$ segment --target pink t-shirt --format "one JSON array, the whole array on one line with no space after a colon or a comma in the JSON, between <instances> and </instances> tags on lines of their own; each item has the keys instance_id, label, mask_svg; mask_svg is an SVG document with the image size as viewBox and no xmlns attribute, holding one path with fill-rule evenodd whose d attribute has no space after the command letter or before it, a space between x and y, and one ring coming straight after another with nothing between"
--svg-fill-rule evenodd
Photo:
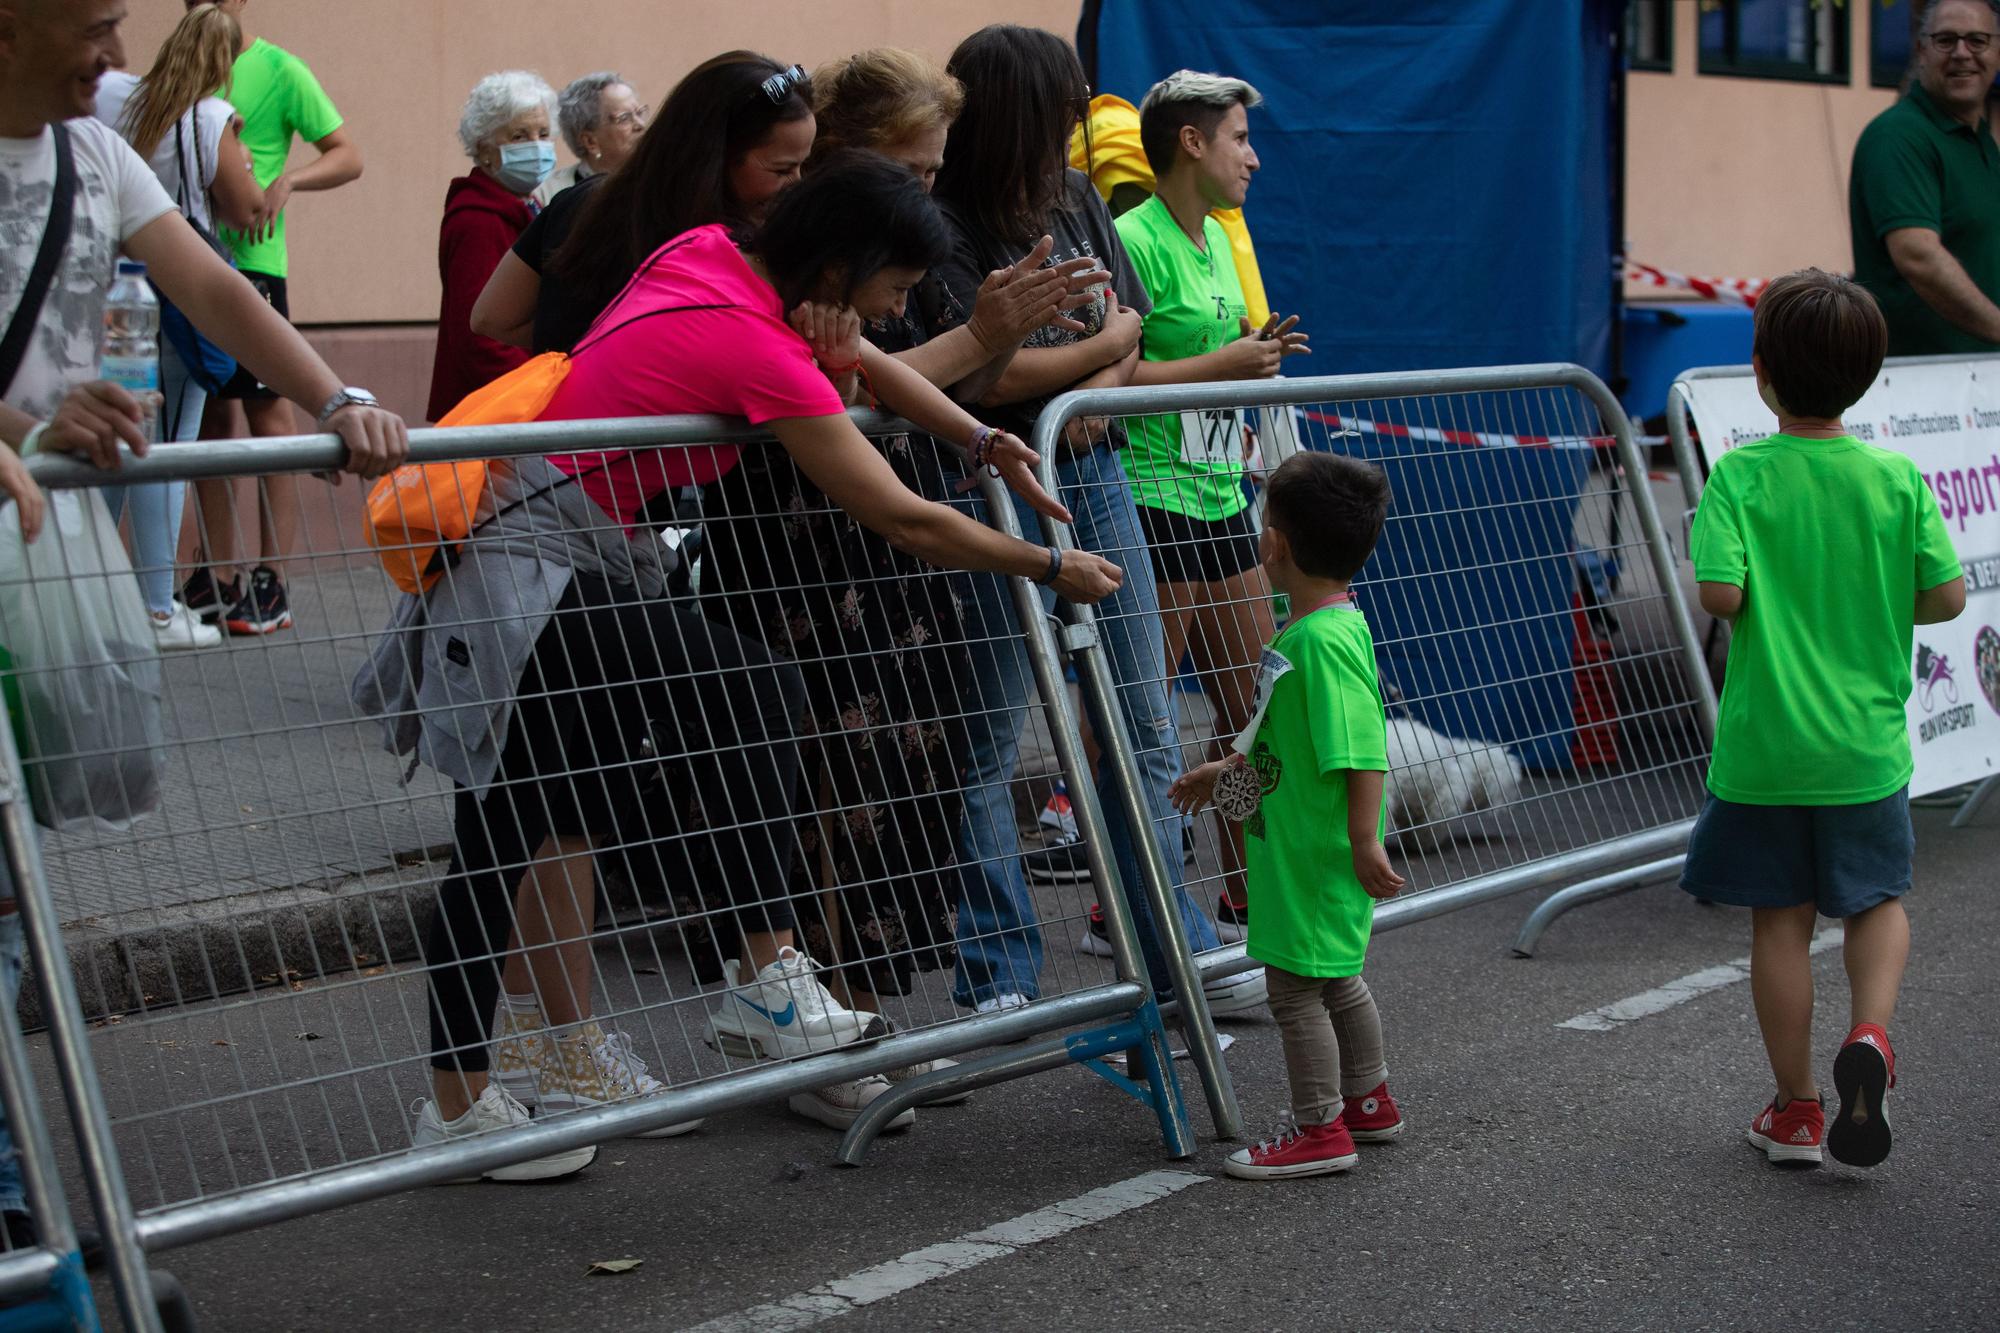
<instances>
[{"instance_id":1,"label":"pink t-shirt","mask_svg":"<svg viewBox=\"0 0 2000 1333\"><path fill-rule=\"evenodd\" d=\"M785 323L779 295L751 270L722 224L693 229L663 246L579 345L567 378L539 419L546 421L695 414L739 415L757 426L776 419L833 415L846 410L825 373L816 365L807 343ZM711 482L734 466L741 449L734 445L704 445L630 451L619 450L551 457L552 466L581 478L581 486L611 516L630 527L642 505L666 488Z\"/></svg>"}]
</instances>

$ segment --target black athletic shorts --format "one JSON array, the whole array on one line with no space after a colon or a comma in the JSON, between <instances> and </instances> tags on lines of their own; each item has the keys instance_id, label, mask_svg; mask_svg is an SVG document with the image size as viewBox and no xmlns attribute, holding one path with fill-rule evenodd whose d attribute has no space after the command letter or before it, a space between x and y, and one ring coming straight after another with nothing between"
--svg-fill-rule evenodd
<instances>
[{"instance_id":1,"label":"black athletic shorts","mask_svg":"<svg viewBox=\"0 0 2000 1333\"><path fill-rule=\"evenodd\" d=\"M1136 509L1149 546L1156 583L1218 583L1260 564L1259 541L1248 506L1227 519L1208 521L1141 504Z\"/></svg>"},{"instance_id":2,"label":"black athletic shorts","mask_svg":"<svg viewBox=\"0 0 2000 1333\"><path fill-rule=\"evenodd\" d=\"M278 313L289 321L290 316L286 278L247 270L241 270L241 274ZM259 382L250 371L239 363L235 374L218 396L225 399L249 401L277 399L280 395Z\"/></svg>"}]
</instances>

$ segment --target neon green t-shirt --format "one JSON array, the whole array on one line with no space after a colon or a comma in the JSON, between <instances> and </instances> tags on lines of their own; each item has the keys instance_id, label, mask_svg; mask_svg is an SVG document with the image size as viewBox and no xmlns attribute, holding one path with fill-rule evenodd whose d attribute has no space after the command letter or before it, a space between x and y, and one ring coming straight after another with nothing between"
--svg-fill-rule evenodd
<instances>
[{"instance_id":1,"label":"neon green t-shirt","mask_svg":"<svg viewBox=\"0 0 2000 1333\"><path fill-rule=\"evenodd\" d=\"M295 136L313 144L340 129L344 121L303 60L259 38L237 57L227 98L244 120L240 138L251 155L254 176L260 188L268 187L285 170ZM220 233L233 252L240 269L288 278L288 253L284 218L281 214L274 235L253 244L244 234L225 230Z\"/></svg>"},{"instance_id":2,"label":"neon green t-shirt","mask_svg":"<svg viewBox=\"0 0 2000 1333\"><path fill-rule=\"evenodd\" d=\"M1150 361L1182 360L1213 351L1239 338L1247 307L1227 234L1212 216L1204 221L1205 251L1192 243L1158 196L1116 218L1114 225L1154 305L1144 321L1143 359ZM1204 412L1144 417L1128 422L1129 447L1121 453L1136 503L1211 522L1233 517L1248 505L1242 486L1244 473L1242 413Z\"/></svg>"},{"instance_id":3,"label":"neon green t-shirt","mask_svg":"<svg viewBox=\"0 0 2000 1333\"><path fill-rule=\"evenodd\" d=\"M1854 439L1810 440L1780 434L1727 452L1716 462L1696 515L1691 546L1697 580L1743 587L1744 599L1731 642L1708 789L1721 800L1758 805L1844 805L1882 800L1908 783L1914 769L1905 709L1911 689L1916 591L1949 582L1962 572L1934 497L1910 458Z\"/></svg>"},{"instance_id":4,"label":"neon green t-shirt","mask_svg":"<svg viewBox=\"0 0 2000 1333\"><path fill-rule=\"evenodd\" d=\"M1348 826L1347 771L1387 771L1386 730L1372 639L1365 615L1348 605L1308 613L1281 632L1266 652L1265 674L1281 669L1269 686L1269 704L1252 744L1249 761L1261 779L1262 804L1245 824L1250 925L1246 945L1248 957L1305 977L1350 977L1362 971L1375 907L1354 873ZM1386 811L1378 822L1378 835L1386 831Z\"/></svg>"}]
</instances>

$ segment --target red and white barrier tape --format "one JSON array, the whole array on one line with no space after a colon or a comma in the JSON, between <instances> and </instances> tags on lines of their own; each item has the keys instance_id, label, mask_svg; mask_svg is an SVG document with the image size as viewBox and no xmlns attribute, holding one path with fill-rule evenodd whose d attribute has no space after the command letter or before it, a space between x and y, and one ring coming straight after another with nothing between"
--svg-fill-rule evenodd
<instances>
[{"instance_id":1,"label":"red and white barrier tape","mask_svg":"<svg viewBox=\"0 0 2000 1333\"><path fill-rule=\"evenodd\" d=\"M1747 279L1692 276L1628 260L1624 262L1623 273L1625 280L1657 287L1685 289L1707 299L1732 303L1753 307L1769 283L1769 279Z\"/></svg>"},{"instance_id":2,"label":"red and white barrier tape","mask_svg":"<svg viewBox=\"0 0 2000 1333\"><path fill-rule=\"evenodd\" d=\"M1548 436L1466 431L1383 422L1312 409L1303 409L1303 415L1309 420L1350 433L1366 433L1388 438L1489 448L1542 448L1564 450L1607 449L1615 446L1615 438L1608 436Z\"/></svg>"}]
</instances>

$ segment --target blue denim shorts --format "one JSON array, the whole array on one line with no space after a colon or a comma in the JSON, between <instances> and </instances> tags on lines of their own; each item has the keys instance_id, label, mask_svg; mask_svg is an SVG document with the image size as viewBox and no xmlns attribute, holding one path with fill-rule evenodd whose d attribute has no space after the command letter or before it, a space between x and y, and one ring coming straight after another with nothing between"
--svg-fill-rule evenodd
<instances>
[{"instance_id":1,"label":"blue denim shorts","mask_svg":"<svg viewBox=\"0 0 2000 1333\"><path fill-rule=\"evenodd\" d=\"M1848 918L1905 893L1911 885L1914 843L1907 786L1890 796L1866 804L1829 806L1768 806L1733 803L1709 795L1695 824L1680 885L1698 898L1722 904L1758 908L1778 908L1812 904L1825 918Z\"/></svg>"}]
</instances>

